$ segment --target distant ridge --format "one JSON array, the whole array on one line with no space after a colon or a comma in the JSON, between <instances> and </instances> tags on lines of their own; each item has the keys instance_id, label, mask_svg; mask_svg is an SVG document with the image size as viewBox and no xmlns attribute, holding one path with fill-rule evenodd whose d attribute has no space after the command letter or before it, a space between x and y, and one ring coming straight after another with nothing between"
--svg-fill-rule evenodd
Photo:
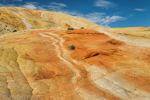
<instances>
[{"instance_id":1,"label":"distant ridge","mask_svg":"<svg viewBox=\"0 0 150 100\"><path fill-rule=\"evenodd\" d=\"M2 7L4 8L0 8L0 35L3 34L15 32L24 30L37 29L65 29L65 30L70 27L76 28L77 29L81 29L79 28L83 27L86 29L103 30L119 34L126 35L130 35L134 36L150 38L150 28L142 27L130 27L124 28L126 27L120 28L105 28L93 22L86 19L69 15L59 12L46 11L30 9L26 8L16 7Z\"/></svg>"},{"instance_id":2,"label":"distant ridge","mask_svg":"<svg viewBox=\"0 0 150 100\"><path fill-rule=\"evenodd\" d=\"M17 7L2 7L4 8L0 8L0 34L4 34L8 32L12 32L16 30L18 31L28 29L52 29L50 28L64 29L69 28L65 25L68 25L72 27L77 28L83 27L92 29L99 28L99 27L102 28L102 27L95 23L83 18L77 17L76 17L69 15L58 12L45 11L39 10L34 10L25 8Z\"/></svg>"}]
</instances>

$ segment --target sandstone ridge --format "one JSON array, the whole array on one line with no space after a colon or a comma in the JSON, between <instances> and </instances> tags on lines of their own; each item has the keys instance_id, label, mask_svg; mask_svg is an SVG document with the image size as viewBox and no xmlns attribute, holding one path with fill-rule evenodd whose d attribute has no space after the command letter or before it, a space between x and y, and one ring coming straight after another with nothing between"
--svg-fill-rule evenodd
<instances>
[{"instance_id":1,"label":"sandstone ridge","mask_svg":"<svg viewBox=\"0 0 150 100\"><path fill-rule=\"evenodd\" d=\"M58 12L45 11L37 10L33 10L25 8L15 7L3 7L5 8L0 8L0 33L3 34L9 32L13 32L14 30L21 31L19 30L34 29L50 29L54 28L63 29L67 29L69 27L79 28L83 27L88 28L93 28L102 27L86 19L72 16Z\"/></svg>"},{"instance_id":2,"label":"sandstone ridge","mask_svg":"<svg viewBox=\"0 0 150 100\"><path fill-rule=\"evenodd\" d=\"M150 51L150 41L147 34L146 37L136 34L135 35L129 34L120 34L110 31L122 32L118 29L104 28L88 20L60 13L27 9L14 7L6 7L0 9L1 16L0 17L1 32L0 41L0 100L150 100ZM68 47L72 44L75 48L71 51ZM66 30L70 27L76 28L73 30ZM150 31L146 28L141 28L141 30ZM84 26L84 29L78 29ZM131 30L127 31L132 31L132 27ZM121 29L126 30L128 29Z\"/></svg>"}]
</instances>

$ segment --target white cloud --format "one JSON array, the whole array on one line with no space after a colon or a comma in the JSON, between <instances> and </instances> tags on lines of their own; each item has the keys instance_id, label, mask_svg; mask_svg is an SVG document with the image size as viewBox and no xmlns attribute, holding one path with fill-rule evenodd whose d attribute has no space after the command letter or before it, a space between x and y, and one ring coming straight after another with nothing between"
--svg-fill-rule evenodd
<instances>
[{"instance_id":1,"label":"white cloud","mask_svg":"<svg viewBox=\"0 0 150 100\"><path fill-rule=\"evenodd\" d=\"M27 2L23 5L19 5L19 7L27 8L32 9L41 10L45 10L45 11L49 9L44 8L43 5L39 5L39 3L37 2Z\"/></svg>"},{"instance_id":2,"label":"white cloud","mask_svg":"<svg viewBox=\"0 0 150 100\"><path fill-rule=\"evenodd\" d=\"M16 5L14 4L7 4L5 5L0 3L0 7L7 7L5 6L10 7L14 7Z\"/></svg>"},{"instance_id":3,"label":"white cloud","mask_svg":"<svg viewBox=\"0 0 150 100\"><path fill-rule=\"evenodd\" d=\"M53 5L61 7L66 7L68 6L62 3L51 2L50 4Z\"/></svg>"},{"instance_id":4,"label":"white cloud","mask_svg":"<svg viewBox=\"0 0 150 100\"><path fill-rule=\"evenodd\" d=\"M7 7L7 6L11 7L16 6L25 8L34 9L41 10L54 11L59 11L63 8L68 6L62 3L60 3L52 2L46 5L41 4L41 5L37 2L26 2L25 4L21 5L17 5L12 3L10 4L8 3L4 5L5 4L0 3L0 7ZM13 0L14 2L17 1L22 2L22 0ZM7 0L2 0L6 2L5 3L9 1Z\"/></svg>"},{"instance_id":5,"label":"white cloud","mask_svg":"<svg viewBox=\"0 0 150 100\"><path fill-rule=\"evenodd\" d=\"M146 9L143 9L137 8L133 10L140 11L146 11Z\"/></svg>"},{"instance_id":6,"label":"white cloud","mask_svg":"<svg viewBox=\"0 0 150 100\"><path fill-rule=\"evenodd\" d=\"M22 7L32 9L37 9L36 2L28 2L24 5L22 5Z\"/></svg>"},{"instance_id":7,"label":"white cloud","mask_svg":"<svg viewBox=\"0 0 150 100\"><path fill-rule=\"evenodd\" d=\"M128 16L130 17L134 16L132 15Z\"/></svg>"},{"instance_id":8,"label":"white cloud","mask_svg":"<svg viewBox=\"0 0 150 100\"><path fill-rule=\"evenodd\" d=\"M109 24L117 21L126 20L127 18L120 16L112 15L114 16L106 16L106 13L97 13L93 12L95 13L91 13L84 16L84 18L88 19L104 27L110 27Z\"/></svg>"},{"instance_id":9,"label":"white cloud","mask_svg":"<svg viewBox=\"0 0 150 100\"><path fill-rule=\"evenodd\" d=\"M58 11L65 7L66 7L68 6L62 3L50 2L52 3L45 5L41 5L44 7L48 9L49 10L54 11Z\"/></svg>"},{"instance_id":10,"label":"white cloud","mask_svg":"<svg viewBox=\"0 0 150 100\"><path fill-rule=\"evenodd\" d=\"M86 18L96 23L97 23L99 19L100 19L105 15L107 14L103 13L93 12L94 13L90 13L84 16Z\"/></svg>"},{"instance_id":11,"label":"white cloud","mask_svg":"<svg viewBox=\"0 0 150 100\"><path fill-rule=\"evenodd\" d=\"M61 10L57 12L60 12L70 15L74 16L83 17L84 15L77 11L71 11L63 10Z\"/></svg>"},{"instance_id":12,"label":"white cloud","mask_svg":"<svg viewBox=\"0 0 150 100\"><path fill-rule=\"evenodd\" d=\"M13 0L13 2L17 2L15 1L19 2L22 2L24 0Z\"/></svg>"},{"instance_id":13,"label":"white cloud","mask_svg":"<svg viewBox=\"0 0 150 100\"><path fill-rule=\"evenodd\" d=\"M125 17L117 16L113 15L115 16L107 16L103 19L100 21L103 22L105 24L107 24L121 20L125 20L126 18Z\"/></svg>"},{"instance_id":14,"label":"white cloud","mask_svg":"<svg viewBox=\"0 0 150 100\"><path fill-rule=\"evenodd\" d=\"M46 11L49 10L41 6L36 6L39 8L36 10L41 10Z\"/></svg>"},{"instance_id":15,"label":"white cloud","mask_svg":"<svg viewBox=\"0 0 150 100\"><path fill-rule=\"evenodd\" d=\"M100 12L102 13L96 12L95 12L87 14L84 15L76 11L71 11L73 12L69 11L59 11L65 13L65 14L69 14L69 15L81 17L89 20L100 25L104 27L108 27L106 28L110 27L109 24L111 24L111 23L123 20L126 20L128 18L124 17L115 15L111 16L107 16L106 13Z\"/></svg>"},{"instance_id":16,"label":"white cloud","mask_svg":"<svg viewBox=\"0 0 150 100\"><path fill-rule=\"evenodd\" d=\"M5 5L0 3L0 7L4 7Z\"/></svg>"},{"instance_id":17,"label":"white cloud","mask_svg":"<svg viewBox=\"0 0 150 100\"><path fill-rule=\"evenodd\" d=\"M114 22L123 20L127 19L127 18L120 16L115 15L111 16L107 16L107 14L102 12L96 12L85 14L80 13L79 11L75 11L65 10L62 8L67 7L67 5L60 3L52 2L46 5L39 5L39 3L37 2L27 2L23 5L19 5L19 7L22 7L32 9L42 10L53 11L61 12L67 14L74 16L76 16L80 17L85 18L100 25L104 27L110 27L110 24ZM8 4L6 5L0 4L0 7L9 6L17 6L14 4L10 4L12 5ZM105 0L101 0L103 1Z\"/></svg>"},{"instance_id":18,"label":"white cloud","mask_svg":"<svg viewBox=\"0 0 150 100\"><path fill-rule=\"evenodd\" d=\"M12 1L10 0L1 0L5 3L8 3Z\"/></svg>"},{"instance_id":19,"label":"white cloud","mask_svg":"<svg viewBox=\"0 0 150 100\"><path fill-rule=\"evenodd\" d=\"M108 9L109 8L113 8L117 6L118 5L114 3L106 0L96 0L96 3L95 1L94 6L103 8Z\"/></svg>"},{"instance_id":20,"label":"white cloud","mask_svg":"<svg viewBox=\"0 0 150 100\"><path fill-rule=\"evenodd\" d=\"M9 3L16 2L22 2L24 0L2 0L3 4L4 3L8 3L7 4ZM0 0L0 1L1 1L1 0Z\"/></svg>"}]
</instances>

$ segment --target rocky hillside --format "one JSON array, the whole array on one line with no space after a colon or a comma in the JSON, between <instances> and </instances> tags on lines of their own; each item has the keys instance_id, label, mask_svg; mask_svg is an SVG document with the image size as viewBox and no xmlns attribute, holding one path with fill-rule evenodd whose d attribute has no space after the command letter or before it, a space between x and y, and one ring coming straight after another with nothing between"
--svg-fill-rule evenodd
<instances>
[{"instance_id":1,"label":"rocky hillside","mask_svg":"<svg viewBox=\"0 0 150 100\"><path fill-rule=\"evenodd\" d=\"M123 28L111 29L103 28L92 22L81 18L75 17L60 13L33 10L22 8L15 8L7 7L0 9L0 23L1 27L0 46L0 100L149 100L150 98L150 41L147 35L144 37L135 33L134 35L127 33L136 28ZM148 34L148 28L141 28L141 31L146 30L144 34ZM74 30L65 30L69 27L74 27ZM74 49L67 48L73 45ZM127 30L125 34L120 32ZM85 29L77 29L83 27Z\"/></svg>"},{"instance_id":2,"label":"rocky hillside","mask_svg":"<svg viewBox=\"0 0 150 100\"><path fill-rule=\"evenodd\" d=\"M38 10L33 10L24 8L16 7L3 7L5 8L0 8L0 34L4 34L8 32L14 32L22 30L31 29L47 29L56 28L67 29L69 27L79 28L83 27L88 28L95 28L100 27L100 26L88 20L82 18L76 17L75 17L61 13L57 12L44 11Z\"/></svg>"},{"instance_id":3,"label":"rocky hillside","mask_svg":"<svg viewBox=\"0 0 150 100\"><path fill-rule=\"evenodd\" d=\"M119 34L124 35L136 36L141 37L150 38L150 28L142 27L129 27L127 28L107 28L106 30L111 32Z\"/></svg>"}]
</instances>

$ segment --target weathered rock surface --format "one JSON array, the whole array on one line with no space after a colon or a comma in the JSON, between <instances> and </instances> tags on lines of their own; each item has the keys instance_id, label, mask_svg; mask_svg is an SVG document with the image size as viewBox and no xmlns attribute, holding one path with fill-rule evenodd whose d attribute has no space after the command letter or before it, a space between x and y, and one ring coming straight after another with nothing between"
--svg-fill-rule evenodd
<instances>
[{"instance_id":1,"label":"weathered rock surface","mask_svg":"<svg viewBox=\"0 0 150 100\"><path fill-rule=\"evenodd\" d=\"M6 98L9 100L20 100L21 97L24 100L38 100L36 99L43 100L96 100L146 100L150 99L150 87L149 83L150 79L150 75L149 71L150 67L150 58L149 47L144 47L128 45L125 43L111 38L103 33L97 31L84 29L76 29L74 30L70 30L68 35L68 31L52 30L34 30L26 32L15 33L11 34L7 34L0 38L0 71L0 80L1 84L0 88L0 99L3 100ZM77 48L73 51L68 49L68 45L74 44Z\"/></svg>"},{"instance_id":2,"label":"weathered rock surface","mask_svg":"<svg viewBox=\"0 0 150 100\"><path fill-rule=\"evenodd\" d=\"M149 28L104 28L92 22L82 18L75 17L60 13L34 10L15 7L6 7L0 9L1 16L0 17L0 33L3 33L0 37L0 100L149 100L150 98L150 52ZM75 46L75 50L70 50L68 47L73 44ZM73 30L66 30L71 27L76 28ZM82 27L85 29L78 29ZM17 30L16 33L12 31Z\"/></svg>"},{"instance_id":3,"label":"weathered rock surface","mask_svg":"<svg viewBox=\"0 0 150 100\"><path fill-rule=\"evenodd\" d=\"M150 28L142 27L130 27L126 28L106 28L105 30L115 33L123 35L128 35L141 37L150 38Z\"/></svg>"},{"instance_id":4,"label":"weathered rock surface","mask_svg":"<svg viewBox=\"0 0 150 100\"><path fill-rule=\"evenodd\" d=\"M86 19L72 16L65 14L57 12L45 11L37 10L33 10L25 8L15 7L3 7L5 8L0 8L0 14L1 12L0 19L0 34L9 33L15 30L19 30L18 31L29 29L27 30L34 29L66 29L70 27L77 28L83 27L92 29L99 28L103 28L97 24L94 23ZM5 25L9 26L6 29Z\"/></svg>"}]
</instances>

